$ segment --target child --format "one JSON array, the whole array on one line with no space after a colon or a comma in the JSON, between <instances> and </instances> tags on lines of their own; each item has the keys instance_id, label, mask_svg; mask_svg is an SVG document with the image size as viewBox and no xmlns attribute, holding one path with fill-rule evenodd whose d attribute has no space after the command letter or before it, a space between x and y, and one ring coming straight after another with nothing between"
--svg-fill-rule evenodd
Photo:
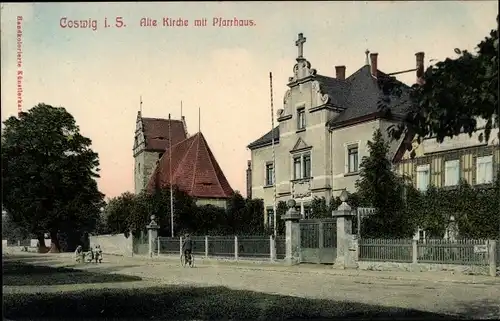
<instances>
[{"instance_id":1,"label":"child","mask_svg":"<svg viewBox=\"0 0 500 321\"><path fill-rule=\"evenodd\" d=\"M102 263L102 251L100 247L100 245L96 245L95 250L95 262L98 263Z\"/></svg>"},{"instance_id":2,"label":"child","mask_svg":"<svg viewBox=\"0 0 500 321\"><path fill-rule=\"evenodd\" d=\"M84 255L83 250L81 245L77 246L77 247L75 251L75 259L77 263L79 263L83 262L84 258Z\"/></svg>"}]
</instances>

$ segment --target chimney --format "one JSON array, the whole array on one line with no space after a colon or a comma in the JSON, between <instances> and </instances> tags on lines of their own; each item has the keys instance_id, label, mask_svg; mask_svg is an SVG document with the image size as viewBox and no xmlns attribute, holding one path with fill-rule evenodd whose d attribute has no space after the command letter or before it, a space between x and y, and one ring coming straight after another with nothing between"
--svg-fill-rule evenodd
<instances>
[{"instance_id":1,"label":"chimney","mask_svg":"<svg viewBox=\"0 0 500 321\"><path fill-rule=\"evenodd\" d=\"M345 76L346 66L335 66L336 74L336 78L340 80L345 80Z\"/></svg>"},{"instance_id":2,"label":"chimney","mask_svg":"<svg viewBox=\"0 0 500 321\"><path fill-rule=\"evenodd\" d=\"M371 73L373 77L377 78L377 63L378 53L372 53L370 54L371 66Z\"/></svg>"},{"instance_id":3,"label":"chimney","mask_svg":"<svg viewBox=\"0 0 500 321\"><path fill-rule=\"evenodd\" d=\"M423 52L419 52L415 54L416 58L416 78L417 84L423 84L424 68L424 59L425 53Z\"/></svg>"}]
</instances>

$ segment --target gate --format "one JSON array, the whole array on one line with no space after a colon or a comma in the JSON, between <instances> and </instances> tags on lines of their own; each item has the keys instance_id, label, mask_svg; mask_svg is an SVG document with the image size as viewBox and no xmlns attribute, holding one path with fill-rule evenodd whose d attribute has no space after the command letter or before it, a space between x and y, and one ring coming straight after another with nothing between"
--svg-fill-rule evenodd
<instances>
[{"instance_id":1,"label":"gate","mask_svg":"<svg viewBox=\"0 0 500 321\"><path fill-rule=\"evenodd\" d=\"M300 254L300 261L303 263L334 264L337 254L336 219L306 219L299 222L300 230L300 243L301 247Z\"/></svg>"}]
</instances>

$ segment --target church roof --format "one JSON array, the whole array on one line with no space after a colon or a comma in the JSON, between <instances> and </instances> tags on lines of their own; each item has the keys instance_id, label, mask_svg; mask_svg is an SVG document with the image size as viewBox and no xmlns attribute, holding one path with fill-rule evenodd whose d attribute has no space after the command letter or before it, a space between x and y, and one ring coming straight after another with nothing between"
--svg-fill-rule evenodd
<instances>
[{"instance_id":1,"label":"church roof","mask_svg":"<svg viewBox=\"0 0 500 321\"><path fill-rule=\"evenodd\" d=\"M210 149L202 133L198 133L174 145L163 154L151 176L146 189L151 192L158 188L165 187L170 185L170 169L172 174L172 184L189 194L190 196L198 198L229 198L234 192Z\"/></svg>"},{"instance_id":2,"label":"church roof","mask_svg":"<svg viewBox=\"0 0 500 321\"><path fill-rule=\"evenodd\" d=\"M187 138L183 122L180 120L153 118L146 118L141 118L145 140L145 149L149 151L165 151L170 146L169 137L170 139L169 130L169 121L170 123L170 130L172 137L172 145L179 143Z\"/></svg>"},{"instance_id":3,"label":"church roof","mask_svg":"<svg viewBox=\"0 0 500 321\"><path fill-rule=\"evenodd\" d=\"M378 106L382 91L382 83L390 77L383 72L378 70L376 79L371 74L371 69L370 65L365 65L344 80L316 74L311 79L319 82L321 92L329 96L328 104L340 110L340 114L329 120L326 125L332 128L336 128L357 119L361 119L370 115L376 115L383 116ZM390 107L392 114L397 116L403 114L405 110L409 106L406 100L398 100L392 99ZM272 130L248 145L248 149L253 149L263 147L271 144L272 136ZM275 142L279 142L279 126L274 129L275 133Z\"/></svg>"}]
</instances>

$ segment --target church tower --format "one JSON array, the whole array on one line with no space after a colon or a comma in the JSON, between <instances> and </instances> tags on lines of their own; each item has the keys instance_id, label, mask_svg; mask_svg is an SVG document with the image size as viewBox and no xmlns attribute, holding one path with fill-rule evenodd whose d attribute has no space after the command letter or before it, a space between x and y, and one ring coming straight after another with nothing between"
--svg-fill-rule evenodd
<instances>
[{"instance_id":1,"label":"church tower","mask_svg":"<svg viewBox=\"0 0 500 321\"><path fill-rule=\"evenodd\" d=\"M181 120L154 118L148 118L142 117L142 113L140 109L137 114L133 148L134 166L134 190L136 194L140 193L145 187L159 160L168 148L188 138L186 124L184 118Z\"/></svg>"}]
</instances>

